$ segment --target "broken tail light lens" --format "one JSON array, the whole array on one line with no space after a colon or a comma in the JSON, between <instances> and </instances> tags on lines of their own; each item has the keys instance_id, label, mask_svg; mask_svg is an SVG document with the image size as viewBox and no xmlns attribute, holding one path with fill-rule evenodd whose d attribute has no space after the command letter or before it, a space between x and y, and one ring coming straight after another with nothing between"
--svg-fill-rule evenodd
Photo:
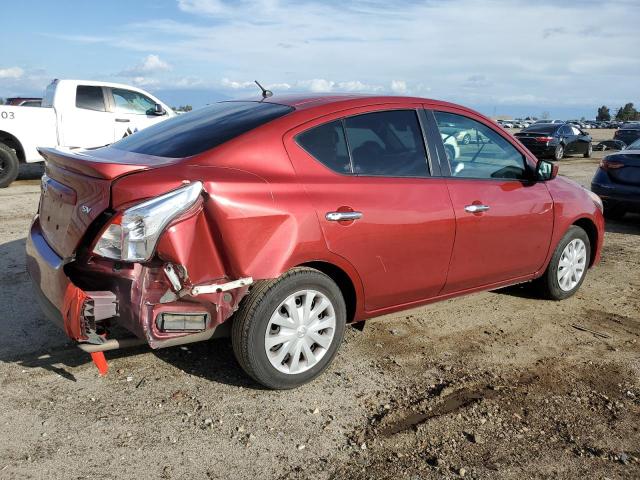
<instances>
[{"instance_id":1,"label":"broken tail light lens","mask_svg":"<svg viewBox=\"0 0 640 480\"><path fill-rule=\"evenodd\" d=\"M150 259L155 249L158 239L169 223L193 206L197 200L203 188L202 182L197 181L190 184L129 208L116 216L103 231L92 252L105 258L133 262L146 261Z\"/></svg>"}]
</instances>

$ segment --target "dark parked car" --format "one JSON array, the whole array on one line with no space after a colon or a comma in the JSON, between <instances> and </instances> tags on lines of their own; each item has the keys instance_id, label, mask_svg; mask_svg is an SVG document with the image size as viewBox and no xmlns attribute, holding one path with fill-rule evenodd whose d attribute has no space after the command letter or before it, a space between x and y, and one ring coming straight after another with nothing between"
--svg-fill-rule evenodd
<instances>
[{"instance_id":1,"label":"dark parked car","mask_svg":"<svg viewBox=\"0 0 640 480\"><path fill-rule=\"evenodd\" d=\"M104 148L80 151L40 149L47 161L40 204L27 238L27 268L43 310L104 367L103 351L137 343L159 348L206 340L231 330L232 346L238 362L253 379L271 388L291 388L314 379L331 363L342 340L346 324L466 294L535 280L543 296L557 300L568 298L580 288L588 268L599 262L603 242L604 220L598 195L558 175L558 166L538 159L488 118L461 106L421 98L367 96L280 96L251 101L220 102L156 124ZM474 142L460 146L456 157L447 154L446 141L458 131L471 132ZM115 324L132 332L126 341L113 335Z\"/></svg>"},{"instance_id":2,"label":"dark parked car","mask_svg":"<svg viewBox=\"0 0 640 480\"><path fill-rule=\"evenodd\" d=\"M515 134L516 138L522 142L537 158L552 158L556 160L561 160L565 155L582 154L587 158L591 156L593 150L591 136L573 125L567 124L535 124Z\"/></svg>"},{"instance_id":3,"label":"dark parked car","mask_svg":"<svg viewBox=\"0 0 640 480\"><path fill-rule=\"evenodd\" d=\"M605 217L616 219L622 218L628 212L640 212L640 138L623 150L605 157L601 162L594 176L591 186L592 191L600 196L603 201Z\"/></svg>"},{"instance_id":4,"label":"dark parked car","mask_svg":"<svg viewBox=\"0 0 640 480\"><path fill-rule=\"evenodd\" d=\"M14 97L6 99L6 105L15 106L41 107L42 98L32 97Z\"/></svg>"},{"instance_id":5,"label":"dark parked car","mask_svg":"<svg viewBox=\"0 0 640 480\"><path fill-rule=\"evenodd\" d=\"M627 123L622 125L614 134L614 139L622 141L628 145L632 144L634 141L640 138L640 122L635 122L633 123Z\"/></svg>"}]
</instances>

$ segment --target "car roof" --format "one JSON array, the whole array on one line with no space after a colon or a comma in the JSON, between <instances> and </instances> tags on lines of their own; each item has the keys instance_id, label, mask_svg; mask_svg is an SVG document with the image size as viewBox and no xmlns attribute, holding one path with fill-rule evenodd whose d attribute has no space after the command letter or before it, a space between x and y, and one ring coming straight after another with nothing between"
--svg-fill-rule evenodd
<instances>
[{"instance_id":1,"label":"car roof","mask_svg":"<svg viewBox=\"0 0 640 480\"><path fill-rule=\"evenodd\" d=\"M386 95L348 94L287 94L283 95L277 95L264 99L258 97L248 98L243 100L256 101L285 105L293 107L297 110L304 110L317 107L328 106L347 108L379 104L400 104L413 103L428 104L432 107L442 106L453 107L471 111L472 110L462 106L448 102L418 97Z\"/></svg>"}]
</instances>

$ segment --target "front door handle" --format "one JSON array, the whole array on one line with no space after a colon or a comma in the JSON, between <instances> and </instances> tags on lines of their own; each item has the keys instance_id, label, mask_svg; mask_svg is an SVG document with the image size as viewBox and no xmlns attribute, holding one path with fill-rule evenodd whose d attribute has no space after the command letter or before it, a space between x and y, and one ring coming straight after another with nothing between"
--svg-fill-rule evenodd
<instances>
[{"instance_id":1,"label":"front door handle","mask_svg":"<svg viewBox=\"0 0 640 480\"><path fill-rule=\"evenodd\" d=\"M126 123L130 122L130 119L122 118L116 118L115 121L117 122Z\"/></svg>"},{"instance_id":2,"label":"front door handle","mask_svg":"<svg viewBox=\"0 0 640 480\"><path fill-rule=\"evenodd\" d=\"M468 205L464 208L466 212L473 213L479 213L487 211L491 208L490 207L486 205L476 204L471 204L473 205Z\"/></svg>"},{"instance_id":3,"label":"front door handle","mask_svg":"<svg viewBox=\"0 0 640 480\"><path fill-rule=\"evenodd\" d=\"M352 211L344 211L346 212L339 211L334 212L328 212L325 216L326 220L331 221L350 221L357 220L362 218L363 214L362 212Z\"/></svg>"}]
</instances>

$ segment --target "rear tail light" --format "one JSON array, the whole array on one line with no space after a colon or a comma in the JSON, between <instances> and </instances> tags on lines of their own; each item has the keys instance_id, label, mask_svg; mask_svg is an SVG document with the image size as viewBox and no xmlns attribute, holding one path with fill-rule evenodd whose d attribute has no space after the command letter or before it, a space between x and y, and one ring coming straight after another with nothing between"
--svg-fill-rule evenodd
<instances>
[{"instance_id":1,"label":"rear tail light","mask_svg":"<svg viewBox=\"0 0 640 480\"><path fill-rule=\"evenodd\" d=\"M158 239L169 223L193 206L199 197L203 187L202 183L198 181L190 184L134 206L115 216L102 232L93 249L93 253L106 258L131 262L146 261L150 259L155 249Z\"/></svg>"},{"instance_id":2,"label":"rear tail light","mask_svg":"<svg viewBox=\"0 0 640 480\"><path fill-rule=\"evenodd\" d=\"M609 160L605 159L602 159L599 165L603 170L613 170L621 168L622 168L626 165L622 162L610 160Z\"/></svg>"},{"instance_id":3,"label":"rear tail light","mask_svg":"<svg viewBox=\"0 0 640 480\"><path fill-rule=\"evenodd\" d=\"M544 143L549 142L553 140L553 137L546 136L544 137L535 137L535 141Z\"/></svg>"}]
</instances>

